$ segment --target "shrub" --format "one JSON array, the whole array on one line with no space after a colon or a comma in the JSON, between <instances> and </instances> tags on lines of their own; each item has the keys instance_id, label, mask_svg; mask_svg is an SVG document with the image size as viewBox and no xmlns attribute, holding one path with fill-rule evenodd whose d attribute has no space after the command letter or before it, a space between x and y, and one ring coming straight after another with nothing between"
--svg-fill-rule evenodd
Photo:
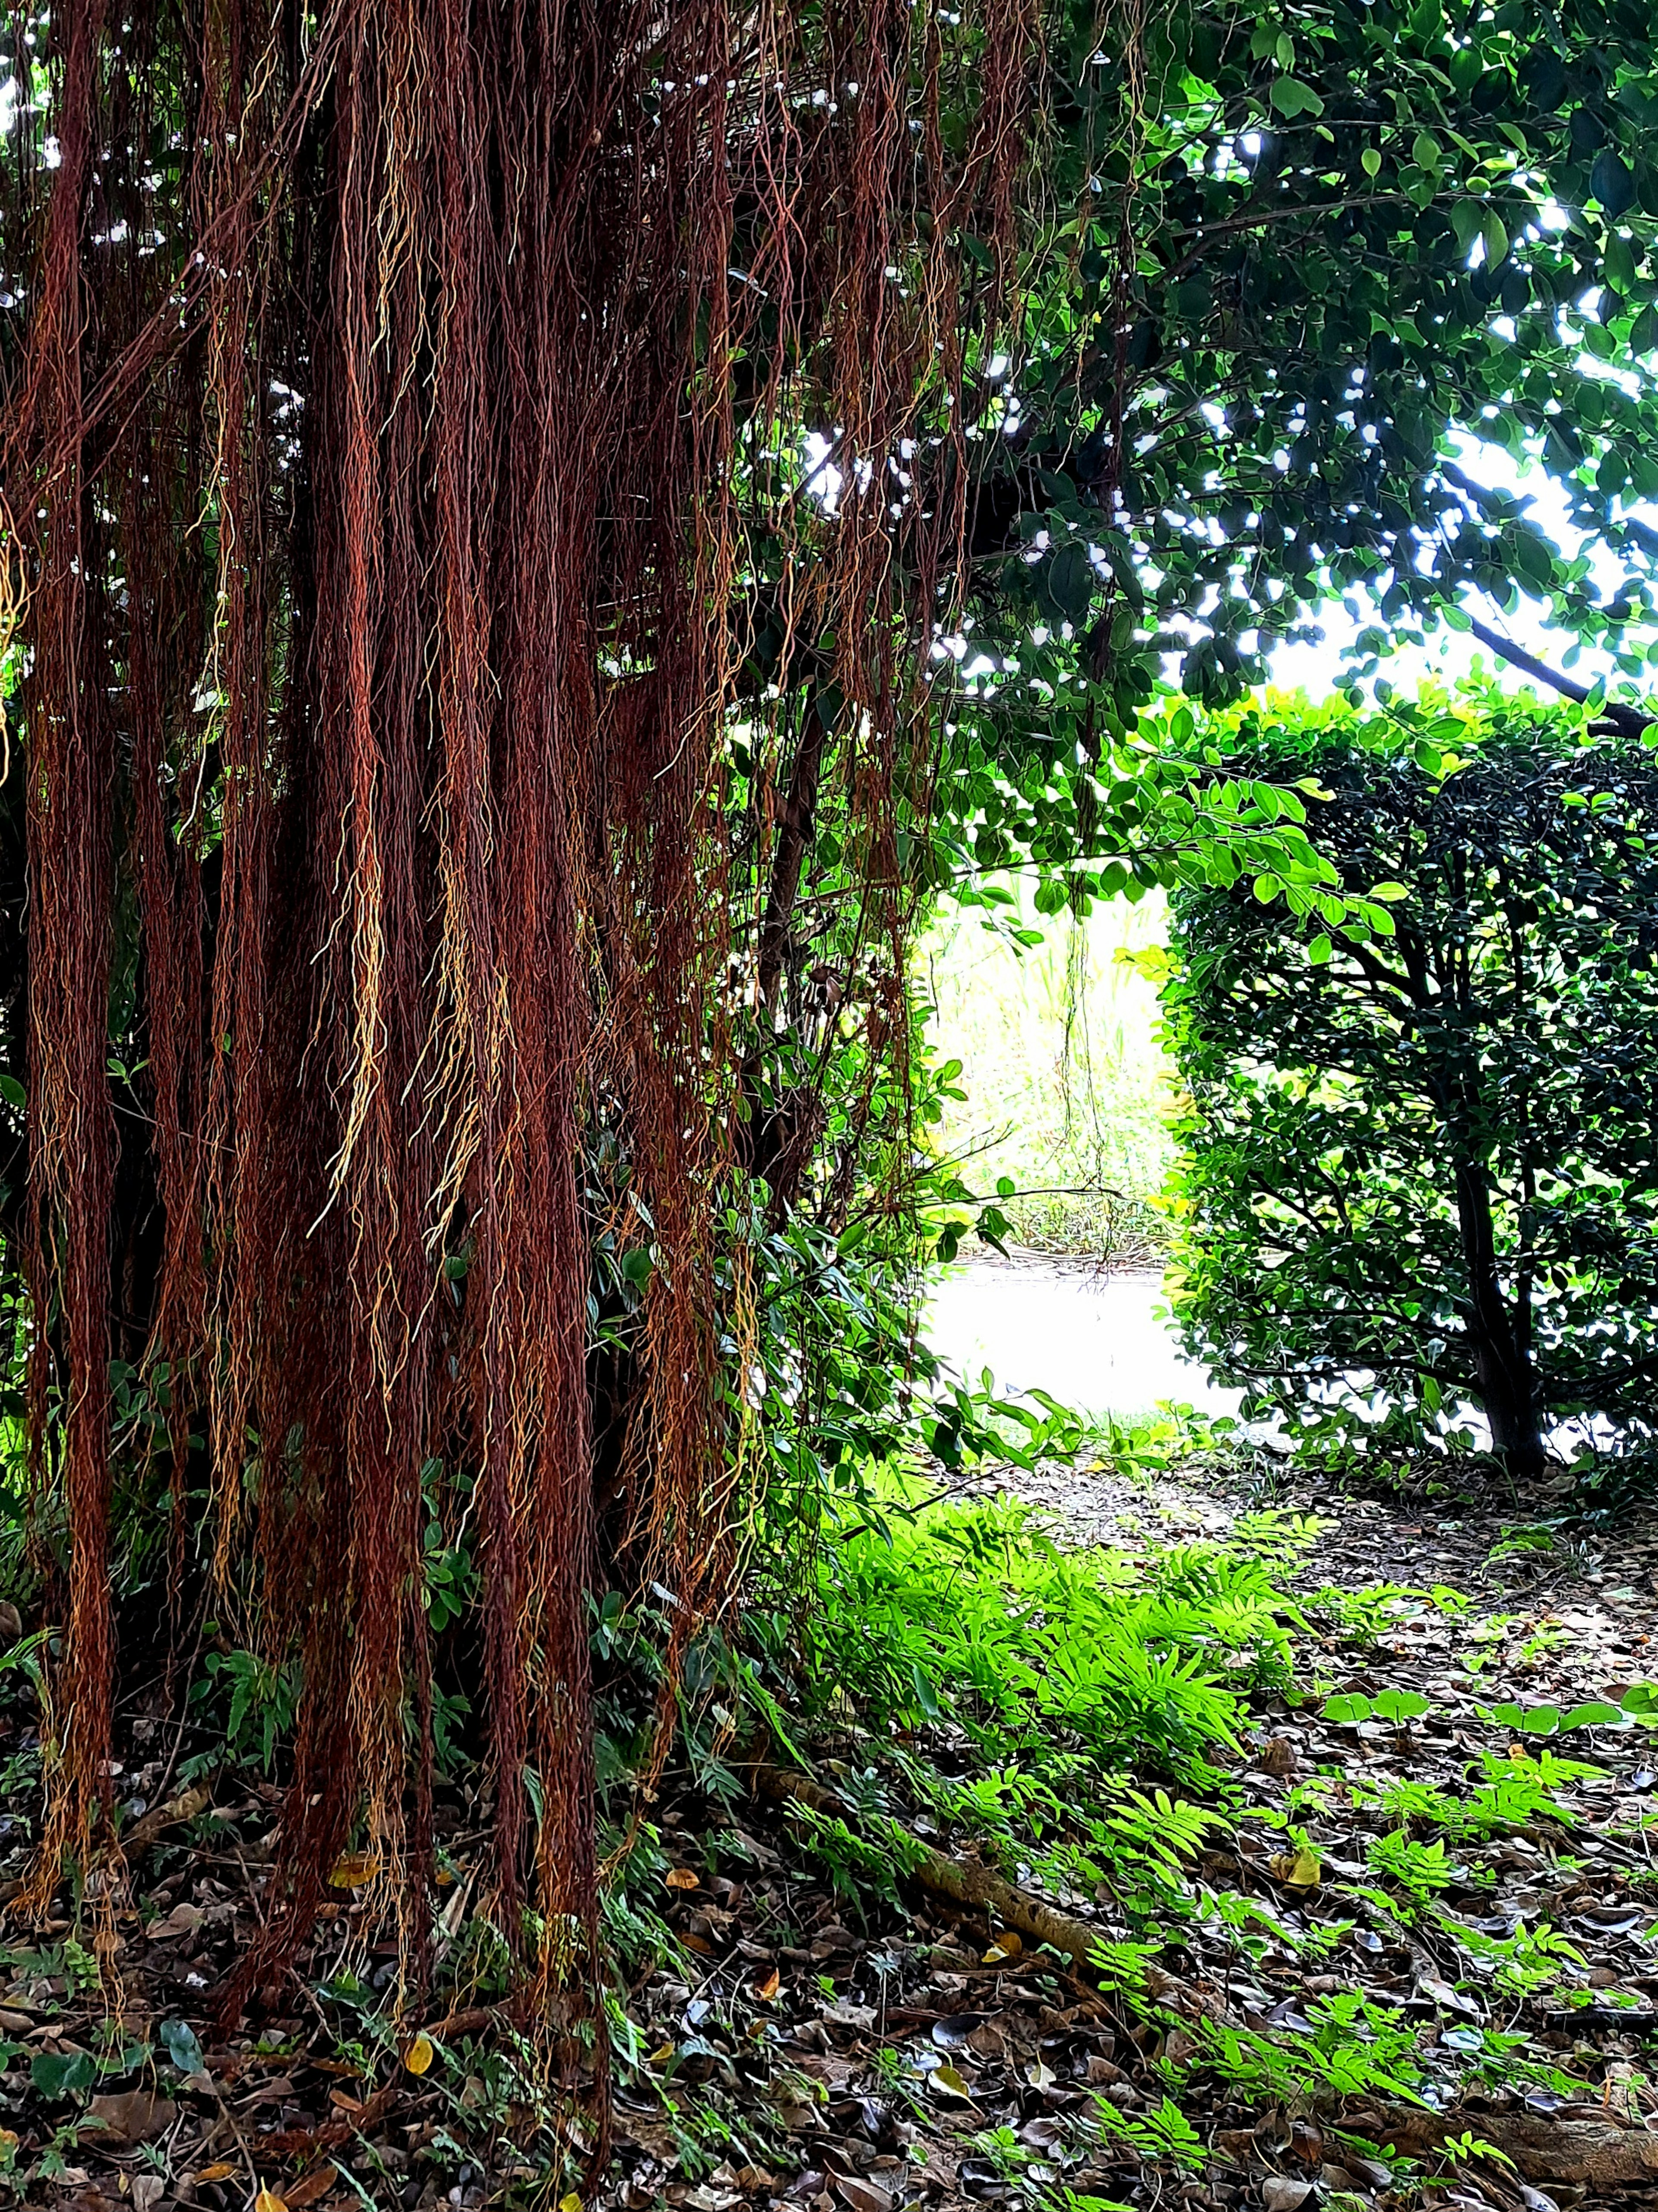
<instances>
[{"instance_id":1,"label":"shrub","mask_svg":"<svg viewBox=\"0 0 1658 2212\"><path fill-rule=\"evenodd\" d=\"M1340 710L1236 716L1224 741L1237 773L1317 786L1310 830L1351 892L1370 890L1370 926L1321 927L1316 904L1299 930L1243 884L1181 890L1173 900L1174 963L1163 997L1169 1037L1188 1091L1173 1194L1180 1229L1173 1298L1188 1347L1305 1434L1340 1417L1382 1420L1419 1438L1477 1403L1512 1472L1536 1472L1552 1426L1579 1415L1626 1449L1652 1438L1658 1404L1658 755L1639 739L1490 697L1480 712L1428 705L1365 720Z\"/></svg>"}]
</instances>

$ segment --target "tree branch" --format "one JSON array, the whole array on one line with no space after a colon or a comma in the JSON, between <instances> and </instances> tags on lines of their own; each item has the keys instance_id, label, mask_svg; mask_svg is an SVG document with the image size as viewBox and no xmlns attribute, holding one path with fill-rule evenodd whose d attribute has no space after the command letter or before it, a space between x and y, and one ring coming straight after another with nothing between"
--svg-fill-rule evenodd
<instances>
[{"instance_id":1,"label":"tree branch","mask_svg":"<svg viewBox=\"0 0 1658 2212\"><path fill-rule=\"evenodd\" d=\"M1555 670L1527 649L1506 638L1464 609L1472 632L1499 656L1577 704L1588 703L1590 688ZM1600 713L1618 735L1637 737L1655 720L1655 717L1629 705L1610 701L1604 702Z\"/></svg>"}]
</instances>

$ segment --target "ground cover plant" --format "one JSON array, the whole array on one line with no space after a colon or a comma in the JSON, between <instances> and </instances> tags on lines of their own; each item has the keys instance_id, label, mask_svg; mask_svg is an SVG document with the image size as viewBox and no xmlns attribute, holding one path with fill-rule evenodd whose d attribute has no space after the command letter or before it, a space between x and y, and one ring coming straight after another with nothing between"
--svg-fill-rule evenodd
<instances>
[{"instance_id":1,"label":"ground cover plant","mask_svg":"<svg viewBox=\"0 0 1658 2212\"><path fill-rule=\"evenodd\" d=\"M1451 1501L1314 1512L1292 1494L1266 1506L1254 1449L1187 1419L1046 1455L875 1486L824 1550L804 1643L758 1591L747 1638L698 1646L688 1721L606 1912L624 1984L615 1998L616 2166L602 2201L729 2212L740 2204L1002 2204L1057 2212L1090 2203L1380 2207L1636 2204L1649 2187L1638 2119L1651 2109L1658 1900L1649 1863L1658 1608L1559 1531L1481 1522ZM566 2182L568 2145L532 2045L510 2028L512 1969L487 1903L488 1803L465 1761L439 1776L434 1808L446 1910L432 2014L417 2037L398 2027L398 1947L375 1912L361 1856L337 1864L307 1996L258 2027L227 2034L202 2018L199 1997L255 1924L282 1794L262 1772L256 1734L238 1765L220 1758L133 1855L141 1911L120 1932L121 2005L109 2010L97 1955L65 1923L9 1939L0 1998L12 2185L20 2201L220 2204L523 2203ZM1079 1960L917 1879L926 1853L1085 1924L1090 1951ZM26 1656L4 1707L10 1818L39 1818ZM124 1789L161 1788L170 1726L140 1720ZM606 1604L594 1629L597 1664L649 1628L635 1606ZM814 1802L768 1795L761 1760L819 1778ZM1623 1565L1658 1562L1658 1530L1642 1523L1619 1548Z\"/></svg>"},{"instance_id":2,"label":"ground cover plant","mask_svg":"<svg viewBox=\"0 0 1658 2212\"><path fill-rule=\"evenodd\" d=\"M1501 1459L1524 1477L1542 1469L1548 1433L1576 1420L1588 1464L1600 1448L1634 1458L1650 1446L1658 1390L1658 1128L1650 1075L1658 939L1658 755L1637 735L1471 695L1364 718L1338 706L1315 715L1253 711L1214 735L1236 767L1317 789L1321 840L1351 882L1362 878L1391 902L1386 926L1357 939L1314 910L1299 939L1271 925L1248 890L1183 892L1173 905L1173 971L1163 993L1169 1038L1189 1095L1174 1191L1182 1237L1175 1300L1189 1345L1255 1401L1314 1427L1332 1428L1358 1401L1388 1434L1439 1433L1477 1407Z\"/></svg>"}]
</instances>

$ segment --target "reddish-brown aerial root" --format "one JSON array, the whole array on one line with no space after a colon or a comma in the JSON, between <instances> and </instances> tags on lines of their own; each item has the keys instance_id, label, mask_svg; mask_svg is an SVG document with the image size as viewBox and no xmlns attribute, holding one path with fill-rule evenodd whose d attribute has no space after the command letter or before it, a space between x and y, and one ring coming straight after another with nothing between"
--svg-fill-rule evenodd
<instances>
[{"instance_id":1,"label":"reddish-brown aerial root","mask_svg":"<svg viewBox=\"0 0 1658 2212\"><path fill-rule=\"evenodd\" d=\"M592 1988L597 1881L586 1601L596 1560L587 1334L594 1141L605 1132L654 1249L625 1455L639 1559L673 1599L673 1664L730 1587L750 1290L727 1228L745 1060L773 987L744 988L742 963L778 959L733 873L727 764L746 605L766 588L821 669L808 738L788 686L743 702L758 763L836 793L859 834L882 1033L902 1049L894 988L909 905L896 849L900 803L926 803L929 654L960 580L969 325L999 287L962 263L963 233L1005 265L1035 37L1034 0L987 0L965 21L913 0L729 9L715 0L210 0L200 16L69 0L51 15L54 95L7 151L3 251L24 346L0 455L8 572L27 584L21 733L27 775L30 1413L42 1510L65 1516L70 1559L52 1747L52 1832L36 1895L111 1822L110 1332L140 1310L151 1377L165 1375L181 1567L188 1465L210 1485L215 1610L301 1684L281 1881L246 1989L277 1972L311 1926L330 1866L360 1821L399 1899L410 1987L428 1972L434 1681L422 1580L426 1527L465 1506L480 1566L499 1922L551 1987ZM111 1006L129 992L161 1231L112 1294ZM745 497L811 428L833 440L839 496ZM947 151L946 109L969 115L967 147Z\"/></svg>"}]
</instances>

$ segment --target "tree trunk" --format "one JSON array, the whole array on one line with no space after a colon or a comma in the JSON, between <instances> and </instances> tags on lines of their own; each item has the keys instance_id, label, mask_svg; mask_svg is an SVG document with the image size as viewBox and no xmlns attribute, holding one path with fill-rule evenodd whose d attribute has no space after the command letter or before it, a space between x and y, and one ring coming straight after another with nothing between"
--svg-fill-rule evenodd
<instances>
[{"instance_id":1,"label":"tree trunk","mask_svg":"<svg viewBox=\"0 0 1658 2212\"><path fill-rule=\"evenodd\" d=\"M1497 1264L1489 1188L1477 1164L1463 1161L1455 1171L1456 1201L1461 1242L1468 1273L1470 1337L1474 1356L1479 1397L1491 1431L1492 1449L1513 1476L1540 1475L1546 1462L1534 1374L1530 1353L1528 1301L1520 1312L1512 1312L1503 1293Z\"/></svg>"}]
</instances>

